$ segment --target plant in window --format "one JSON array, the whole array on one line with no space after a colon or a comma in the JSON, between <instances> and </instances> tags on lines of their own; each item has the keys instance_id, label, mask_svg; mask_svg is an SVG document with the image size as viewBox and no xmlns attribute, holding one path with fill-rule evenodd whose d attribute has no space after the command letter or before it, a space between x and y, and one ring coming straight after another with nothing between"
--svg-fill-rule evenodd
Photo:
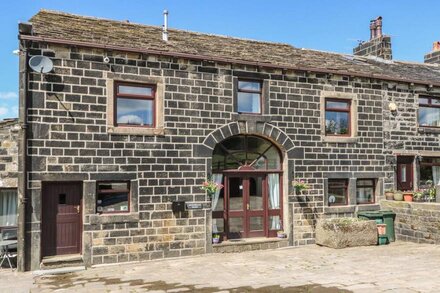
<instances>
[{"instance_id":1,"label":"plant in window","mask_svg":"<svg viewBox=\"0 0 440 293\"><path fill-rule=\"evenodd\" d=\"M214 234L212 238L213 242L213 244L218 244L220 241L220 235L218 234Z\"/></svg>"},{"instance_id":2,"label":"plant in window","mask_svg":"<svg viewBox=\"0 0 440 293\"><path fill-rule=\"evenodd\" d=\"M297 179L299 180L294 180L292 184L295 189L296 193L299 194L304 190L308 190L310 188L308 184L302 179Z\"/></svg>"},{"instance_id":3,"label":"plant in window","mask_svg":"<svg viewBox=\"0 0 440 293\"><path fill-rule=\"evenodd\" d=\"M424 193L424 191L422 190L418 190L414 192L413 196L413 200L416 201L421 201L423 197Z\"/></svg>"},{"instance_id":4,"label":"plant in window","mask_svg":"<svg viewBox=\"0 0 440 293\"><path fill-rule=\"evenodd\" d=\"M208 193L208 195L211 199L214 196L217 191L221 190L224 186L220 183L218 183L212 180L212 178L209 178L205 181L204 181L201 187L201 189Z\"/></svg>"}]
</instances>

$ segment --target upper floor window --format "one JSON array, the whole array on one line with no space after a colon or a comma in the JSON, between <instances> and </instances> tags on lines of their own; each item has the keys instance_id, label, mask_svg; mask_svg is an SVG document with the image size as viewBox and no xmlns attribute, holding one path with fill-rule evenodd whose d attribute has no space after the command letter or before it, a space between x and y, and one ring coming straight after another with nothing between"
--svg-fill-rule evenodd
<instances>
[{"instance_id":1,"label":"upper floor window","mask_svg":"<svg viewBox=\"0 0 440 293\"><path fill-rule=\"evenodd\" d=\"M418 121L420 126L436 127L440 127L440 98L437 98L422 96L419 98L419 102Z\"/></svg>"},{"instance_id":2,"label":"upper floor window","mask_svg":"<svg viewBox=\"0 0 440 293\"><path fill-rule=\"evenodd\" d=\"M115 117L115 126L127 126L150 127L155 127L155 117L156 113L155 104L155 87L150 85L145 85L130 83L125 83L115 82L115 109L114 113Z\"/></svg>"},{"instance_id":3,"label":"upper floor window","mask_svg":"<svg viewBox=\"0 0 440 293\"><path fill-rule=\"evenodd\" d=\"M258 81L238 80L237 95L237 112L242 113L261 114L262 112L261 108L262 100L262 84Z\"/></svg>"},{"instance_id":4,"label":"upper floor window","mask_svg":"<svg viewBox=\"0 0 440 293\"><path fill-rule=\"evenodd\" d=\"M350 128L351 128L351 100L335 99L325 98L325 134L332 136L350 136L351 134Z\"/></svg>"}]
</instances>

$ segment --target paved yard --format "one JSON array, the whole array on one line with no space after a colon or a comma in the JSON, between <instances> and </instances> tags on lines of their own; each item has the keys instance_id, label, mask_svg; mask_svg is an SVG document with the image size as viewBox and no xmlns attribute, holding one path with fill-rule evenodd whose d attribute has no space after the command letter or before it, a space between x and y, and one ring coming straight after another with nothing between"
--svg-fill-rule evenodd
<instances>
[{"instance_id":1,"label":"paved yard","mask_svg":"<svg viewBox=\"0 0 440 293\"><path fill-rule=\"evenodd\" d=\"M337 250L315 246L264 251L247 252L235 254L214 254L195 257L102 267L65 275L35 277L30 273L15 273L4 270L0 272L0 292L64 292L68 291L83 292L143 292L148 291L165 292L307 292L440 292L440 246L405 243L400 242L386 246L353 248Z\"/></svg>"}]
</instances>

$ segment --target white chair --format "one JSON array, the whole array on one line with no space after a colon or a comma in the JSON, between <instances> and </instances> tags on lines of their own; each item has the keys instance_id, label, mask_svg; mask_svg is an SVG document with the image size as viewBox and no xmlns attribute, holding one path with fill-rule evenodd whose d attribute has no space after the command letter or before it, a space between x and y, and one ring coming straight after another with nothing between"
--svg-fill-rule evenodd
<instances>
[{"instance_id":1,"label":"white chair","mask_svg":"<svg viewBox=\"0 0 440 293\"><path fill-rule=\"evenodd\" d=\"M17 243L10 245L0 245L0 254L1 258L0 265L0 269L2 266L4 261L7 260L10 268L14 269L11 263L11 258L16 258L17 256ZM15 228L6 228L2 229L1 234L0 243L4 243L6 241L16 240L17 238L17 229Z\"/></svg>"}]
</instances>

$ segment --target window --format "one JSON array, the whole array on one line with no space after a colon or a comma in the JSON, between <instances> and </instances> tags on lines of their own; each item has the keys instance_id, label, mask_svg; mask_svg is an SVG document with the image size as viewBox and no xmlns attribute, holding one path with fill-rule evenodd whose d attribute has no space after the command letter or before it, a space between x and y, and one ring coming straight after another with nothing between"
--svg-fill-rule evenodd
<instances>
[{"instance_id":1,"label":"window","mask_svg":"<svg viewBox=\"0 0 440 293\"><path fill-rule=\"evenodd\" d=\"M348 187L348 180L344 179L329 179L328 182L328 191L327 189L328 196L328 200L329 206L347 205L348 203L348 193L347 195Z\"/></svg>"},{"instance_id":2,"label":"window","mask_svg":"<svg viewBox=\"0 0 440 293\"><path fill-rule=\"evenodd\" d=\"M0 189L0 227L17 226L17 193L16 189Z\"/></svg>"},{"instance_id":3,"label":"window","mask_svg":"<svg viewBox=\"0 0 440 293\"><path fill-rule=\"evenodd\" d=\"M350 110L351 106L351 101L349 100L335 99L325 98L325 134L331 136L350 136L351 134L350 128L351 128Z\"/></svg>"},{"instance_id":4,"label":"window","mask_svg":"<svg viewBox=\"0 0 440 293\"><path fill-rule=\"evenodd\" d=\"M261 82L256 81L252 81L238 80L237 95L237 112L244 113L261 114L262 86Z\"/></svg>"},{"instance_id":5,"label":"window","mask_svg":"<svg viewBox=\"0 0 440 293\"><path fill-rule=\"evenodd\" d=\"M424 96L419 98L418 121L420 126L431 127L440 127L440 98L426 97Z\"/></svg>"},{"instance_id":6,"label":"window","mask_svg":"<svg viewBox=\"0 0 440 293\"><path fill-rule=\"evenodd\" d=\"M373 203L375 202L374 198L375 194L374 189L375 191L375 180L373 179L358 179L356 183L356 200L357 204L368 204Z\"/></svg>"},{"instance_id":7,"label":"window","mask_svg":"<svg viewBox=\"0 0 440 293\"><path fill-rule=\"evenodd\" d=\"M440 184L440 158L430 157L423 157L420 163L420 186L418 186L422 189L429 188L432 186L430 185L436 185Z\"/></svg>"},{"instance_id":8,"label":"window","mask_svg":"<svg viewBox=\"0 0 440 293\"><path fill-rule=\"evenodd\" d=\"M129 83L121 83L117 82L115 85L115 109L114 113L115 117L115 126L124 126L147 127L155 127L155 90L154 86L144 85Z\"/></svg>"},{"instance_id":9,"label":"window","mask_svg":"<svg viewBox=\"0 0 440 293\"><path fill-rule=\"evenodd\" d=\"M130 192L130 187L129 182L97 182L97 213L112 213L129 212L129 208L130 200L129 202Z\"/></svg>"}]
</instances>

